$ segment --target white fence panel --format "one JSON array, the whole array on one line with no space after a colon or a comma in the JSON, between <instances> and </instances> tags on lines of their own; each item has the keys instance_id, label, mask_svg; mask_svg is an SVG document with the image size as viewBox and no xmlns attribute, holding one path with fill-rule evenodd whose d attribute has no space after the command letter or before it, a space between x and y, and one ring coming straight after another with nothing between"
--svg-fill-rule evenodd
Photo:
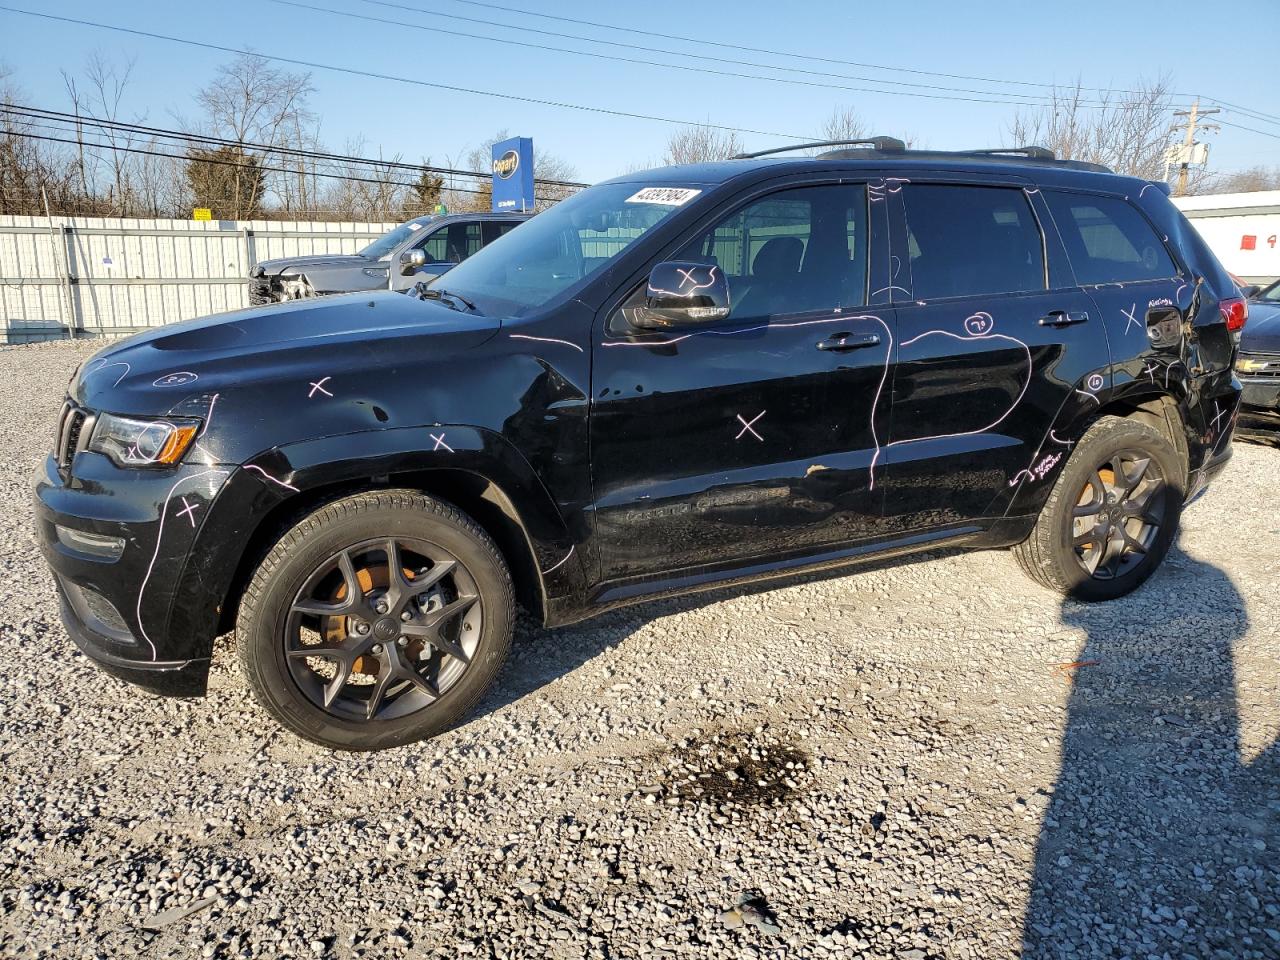
<instances>
[{"instance_id":1,"label":"white fence panel","mask_svg":"<svg viewBox=\"0 0 1280 960\"><path fill-rule=\"evenodd\" d=\"M119 218L53 218L0 215L0 340L11 342L85 334L122 334L177 321L247 306L246 278L253 265L264 260L303 255L353 253L393 227L393 223L245 221L213 221Z\"/></svg>"}]
</instances>

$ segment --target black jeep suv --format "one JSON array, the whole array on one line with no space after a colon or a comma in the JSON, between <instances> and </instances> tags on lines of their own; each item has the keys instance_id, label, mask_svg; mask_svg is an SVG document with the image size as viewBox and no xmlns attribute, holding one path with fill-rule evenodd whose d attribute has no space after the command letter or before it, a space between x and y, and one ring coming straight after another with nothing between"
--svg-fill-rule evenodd
<instances>
[{"instance_id":1,"label":"black jeep suv","mask_svg":"<svg viewBox=\"0 0 1280 960\"><path fill-rule=\"evenodd\" d=\"M105 670L161 693L202 694L216 636L234 628L248 685L271 714L296 733L331 747L373 750L432 735L463 717L494 678L509 649L517 601L551 627L637 600L947 545L1013 548L1026 573L1049 588L1089 601L1121 596L1141 584L1163 560L1183 507L1227 461L1241 392L1232 367L1246 308L1227 274L1167 198L1165 186L1054 158L1039 148L988 153L909 152L887 138L801 159L758 156L626 175L579 193L494 242L412 297L388 292L325 298L175 324L108 347L77 371L37 484L39 537L56 577L68 633Z\"/></svg>"}]
</instances>

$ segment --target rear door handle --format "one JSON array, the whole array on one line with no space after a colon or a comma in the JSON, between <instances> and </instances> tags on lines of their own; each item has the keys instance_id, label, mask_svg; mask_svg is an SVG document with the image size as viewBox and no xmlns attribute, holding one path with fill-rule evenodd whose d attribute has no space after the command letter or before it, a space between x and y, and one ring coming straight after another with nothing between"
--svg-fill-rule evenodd
<instances>
[{"instance_id":1,"label":"rear door handle","mask_svg":"<svg viewBox=\"0 0 1280 960\"><path fill-rule=\"evenodd\" d=\"M862 334L837 333L831 337L821 341L816 345L819 350L835 352L842 352L879 345L881 341L879 335L874 333Z\"/></svg>"},{"instance_id":2,"label":"rear door handle","mask_svg":"<svg viewBox=\"0 0 1280 960\"><path fill-rule=\"evenodd\" d=\"M1088 313L1081 311L1069 311L1055 310L1040 318L1038 322L1043 326L1061 327L1084 322L1089 319Z\"/></svg>"}]
</instances>

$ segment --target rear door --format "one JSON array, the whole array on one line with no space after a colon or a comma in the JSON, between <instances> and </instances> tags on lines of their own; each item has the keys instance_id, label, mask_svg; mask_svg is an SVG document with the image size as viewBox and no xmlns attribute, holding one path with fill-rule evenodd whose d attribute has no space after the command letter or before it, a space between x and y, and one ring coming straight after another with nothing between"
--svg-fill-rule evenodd
<instances>
[{"instance_id":1,"label":"rear door","mask_svg":"<svg viewBox=\"0 0 1280 960\"><path fill-rule=\"evenodd\" d=\"M910 287L910 299L897 305L897 361L893 385L890 439L884 451L887 520L896 531L969 523L1002 510L1011 492L1022 485L1043 483L1070 448L1049 431L1065 405L1097 405L1106 382L1094 372L1108 368L1109 355L1104 326L1092 301L1074 284L1057 240L1041 227L1048 219L1039 191L1023 183L994 180L959 182L915 177L898 192L892 208L903 220L908 255L897 283Z\"/></svg>"},{"instance_id":2,"label":"rear door","mask_svg":"<svg viewBox=\"0 0 1280 960\"><path fill-rule=\"evenodd\" d=\"M1138 208L1125 197L1047 189L1044 194L1078 281L1095 302L1109 333L1119 386L1128 381L1139 381L1164 390L1184 359L1181 350L1181 323L1192 301L1193 285L1185 280L1160 234Z\"/></svg>"},{"instance_id":3,"label":"rear door","mask_svg":"<svg viewBox=\"0 0 1280 960\"><path fill-rule=\"evenodd\" d=\"M776 187L712 213L660 258L714 263L729 279L732 311L724 321L654 333L629 327L626 315L643 296L643 285L602 317L605 327L593 350L591 440L596 525L603 579L613 581L802 556L873 535L880 526L880 496L871 481L876 436L888 427L888 403L876 404L888 385L892 314L884 294L870 306L867 277L888 274L884 203L869 204L865 184L847 182Z\"/></svg>"}]
</instances>

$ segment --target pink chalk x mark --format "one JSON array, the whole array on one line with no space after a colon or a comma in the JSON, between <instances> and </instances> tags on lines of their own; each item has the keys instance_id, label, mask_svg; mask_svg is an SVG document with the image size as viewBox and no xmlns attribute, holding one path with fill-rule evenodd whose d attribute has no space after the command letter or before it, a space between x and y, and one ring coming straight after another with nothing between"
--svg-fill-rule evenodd
<instances>
[{"instance_id":1,"label":"pink chalk x mark","mask_svg":"<svg viewBox=\"0 0 1280 960\"><path fill-rule=\"evenodd\" d=\"M735 440L739 439L749 432L759 440L763 442L763 437L752 427L764 416L767 411L763 410L749 421L745 420L741 414L736 415L738 421L743 425L742 428L735 437Z\"/></svg>"},{"instance_id":2,"label":"pink chalk x mark","mask_svg":"<svg viewBox=\"0 0 1280 960\"><path fill-rule=\"evenodd\" d=\"M316 382L310 382L311 389L308 394L308 398L312 398L318 391L326 396L333 397L332 393L325 389L323 385L333 378L327 376Z\"/></svg>"},{"instance_id":3,"label":"pink chalk x mark","mask_svg":"<svg viewBox=\"0 0 1280 960\"><path fill-rule=\"evenodd\" d=\"M443 448L451 453L456 452L445 441L446 433L442 431L441 435L429 434L435 442L435 446L433 448L433 452Z\"/></svg>"},{"instance_id":4,"label":"pink chalk x mark","mask_svg":"<svg viewBox=\"0 0 1280 960\"><path fill-rule=\"evenodd\" d=\"M184 495L180 497L185 508L178 511L178 516L187 516L192 528L196 526L194 518L194 512L198 509L200 505L190 503Z\"/></svg>"}]
</instances>

